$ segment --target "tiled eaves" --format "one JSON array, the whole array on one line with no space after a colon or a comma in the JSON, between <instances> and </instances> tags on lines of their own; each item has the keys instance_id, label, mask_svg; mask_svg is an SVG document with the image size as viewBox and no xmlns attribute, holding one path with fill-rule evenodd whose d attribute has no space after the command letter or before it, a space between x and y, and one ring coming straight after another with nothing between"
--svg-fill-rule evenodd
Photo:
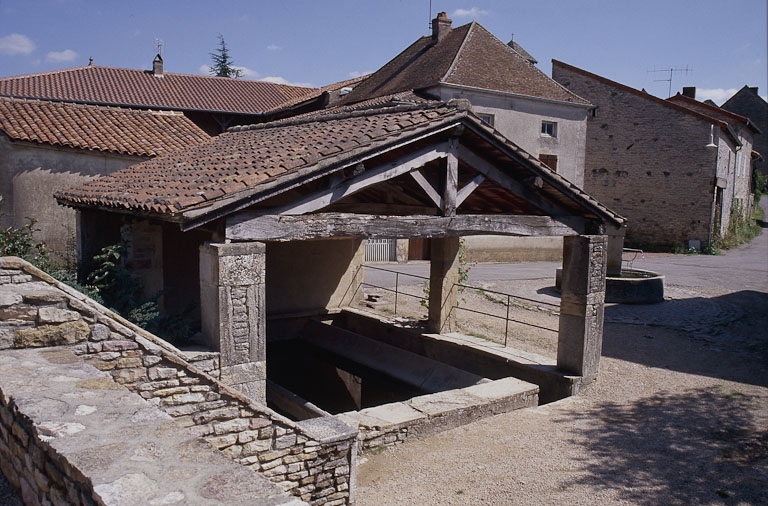
<instances>
[{"instance_id":1,"label":"tiled eaves","mask_svg":"<svg viewBox=\"0 0 768 506\"><path fill-rule=\"evenodd\" d=\"M151 157L176 151L204 141L211 137L180 112L141 111L119 108L57 102L0 97L0 129L12 140L72 148L129 155Z\"/></svg>"},{"instance_id":2,"label":"tiled eaves","mask_svg":"<svg viewBox=\"0 0 768 506\"><path fill-rule=\"evenodd\" d=\"M55 195L61 203L78 207L93 207L149 213L174 221L184 221L223 207L230 208L245 200L247 206L258 200L258 195L266 191L280 192L281 185L309 180L341 163L365 152L375 152L380 146L404 141L410 135L422 132L465 113L454 106L403 106L373 111L357 111L301 120L286 120L264 125L235 128L203 144L183 152L151 160L97 179L80 187L61 191Z\"/></svg>"}]
</instances>

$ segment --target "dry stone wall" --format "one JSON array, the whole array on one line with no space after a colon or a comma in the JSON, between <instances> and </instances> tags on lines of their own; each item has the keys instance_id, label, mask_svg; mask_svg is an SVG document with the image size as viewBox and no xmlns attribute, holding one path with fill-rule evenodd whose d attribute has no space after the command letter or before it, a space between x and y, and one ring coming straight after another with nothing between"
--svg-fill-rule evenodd
<instances>
[{"instance_id":1,"label":"dry stone wall","mask_svg":"<svg viewBox=\"0 0 768 506\"><path fill-rule=\"evenodd\" d=\"M218 355L211 353L197 355L191 363L180 351L129 323L78 292L56 281L27 263L15 258L1 258L0 263L0 349L52 346L67 346L97 368L110 373L115 381L156 405L235 461L254 470L299 498L314 505L343 505L352 503L357 430L333 418L316 419L295 423L256 403L209 375L219 370ZM3 429L0 450L7 452L11 445L20 446L10 435L19 416L3 398L3 417L9 429ZM13 472L25 476L28 483L36 483L34 473L18 461Z\"/></svg>"}]
</instances>

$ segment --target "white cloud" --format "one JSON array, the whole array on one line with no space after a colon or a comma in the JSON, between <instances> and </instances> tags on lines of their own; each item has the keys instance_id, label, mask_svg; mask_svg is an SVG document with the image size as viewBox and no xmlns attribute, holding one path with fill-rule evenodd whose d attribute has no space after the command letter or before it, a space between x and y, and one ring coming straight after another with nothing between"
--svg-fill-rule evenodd
<instances>
[{"instance_id":1,"label":"white cloud","mask_svg":"<svg viewBox=\"0 0 768 506\"><path fill-rule=\"evenodd\" d=\"M28 37L24 35L14 33L0 38L0 54L14 55L21 54L30 54L36 47L33 41Z\"/></svg>"},{"instance_id":2,"label":"white cloud","mask_svg":"<svg viewBox=\"0 0 768 506\"><path fill-rule=\"evenodd\" d=\"M240 77L243 77L253 79L257 79L260 75L259 73L251 69L245 67L235 66L234 68L240 71ZM211 75L212 66L207 65L199 65L199 73L207 75Z\"/></svg>"},{"instance_id":3,"label":"white cloud","mask_svg":"<svg viewBox=\"0 0 768 506\"><path fill-rule=\"evenodd\" d=\"M726 89L710 89L696 88L696 99L699 101L711 100L717 104L720 105L733 96L738 90L734 88Z\"/></svg>"},{"instance_id":4,"label":"white cloud","mask_svg":"<svg viewBox=\"0 0 768 506\"><path fill-rule=\"evenodd\" d=\"M67 49L63 51L54 51L47 53L46 58L48 61L55 62L70 62L75 60L79 56L76 52L70 49Z\"/></svg>"},{"instance_id":5,"label":"white cloud","mask_svg":"<svg viewBox=\"0 0 768 506\"><path fill-rule=\"evenodd\" d=\"M303 82L291 82L282 77L272 76L268 76L258 80L272 83L279 84L302 87L315 87L311 83Z\"/></svg>"},{"instance_id":6,"label":"white cloud","mask_svg":"<svg viewBox=\"0 0 768 506\"><path fill-rule=\"evenodd\" d=\"M267 47L268 50L273 51L277 51L282 50L282 47L279 46L275 44L269 44Z\"/></svg>"},{"instance_id":7,"label":"white cloud","mask_svg":"<svg viewBox=\"0 0 768 506\"><path fill-rule=\"evenodd\" d=\"M240 71L240 76L243 77L254 79L258 78L260 74L257 72L251 69L245 67L235 66L234 68Z\"/></svg>"},{"instance_id":8,"label":"white cloud","mask_svg":"<svg viewBox=\"0 0 768 506\"><path fill-rule=\"evenodd\" d=\"M476 8L478 7L473 7L470 9L457 9L452 13L452 17L460 18L463 17L467 17L476 18L480 16L487 15L488 11L481 9Z\"/></svg>"},{"instance_id":9,"label":"white cloud","mask_svg":"<svg viewBox=\"0 0 768 506\"><path fill-rule=\"evenodd\" d=\"M364 76L373 73L373 71L352 71L348 73L348 79L352 79Z\"/></svg>"}]
</instances>

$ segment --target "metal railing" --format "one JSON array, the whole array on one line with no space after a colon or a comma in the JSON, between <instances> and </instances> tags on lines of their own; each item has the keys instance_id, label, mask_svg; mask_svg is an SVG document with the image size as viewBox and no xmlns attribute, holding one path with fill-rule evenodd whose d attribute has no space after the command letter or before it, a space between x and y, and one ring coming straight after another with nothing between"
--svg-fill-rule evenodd
<instances>
[{"instance_id":1,"label":"metal railing","mask_svg":"<svg viewBox=\"0 0 768 506\"><path fill-rule=\"evenodd\" d=\"M464 290L468 289L481 292L486 297L490 294L497 295L506 299L505 305L506 315L502 316L478 310L460 306L460 301L457 297L457 305L452 308L504 320L505 321L504 344L506 347L508 340L510 322L516 323L544 330L558 334L558 329L554 329L516 319L510 317L510 308L513 307L513 302L522 301L535 304L537 308L543 306L550 306L552 311L559 311L559 305L510 294L467 285L455 284L454 289ZM531 309L525 307L526 303L518 303L518 306L524 309Z\"/></svg>"},{"instance_id":2,"label":"metal railing","mask_svg":"<svg viewBox=\"0 0 768 506\"><path fill-rule=\"evenodd\" d=\"M633 269L633 262L638 258L638 254L642 260L644 257L644 253L642 249L623 248L622 253L622 263L625 263L627 269ZM623 256L624 253L631 253L633 254L632 258L624 259Z\"/></svg>"},{"instance_id":3,"label":"metal railing","mask_svg":"<svg viewBox=\"0 0 768 506\"><path fill-rule=\"evenodd\" d=\"M395 287L393 288L375 285L364 281L361 286L367 286L388 292L394 293L394 314L397 314L398 295L402 295L421 300L424 300L428 301L428 294L416 295L405 292L399 291L400 276L419 279L423 281L428 281L429 278L421 276L399 272L394 270L364 265L363 268L368 269L392 273L395 274Z\"/></svg>"},{"instance_id":4,"label":"metal railing","mask_svg":"<svg viewBox=\"0 0 768 506\"><path fill-rule=\"evenodd\" d=\"M497 301L504 304L506 314L502 316L484 311L460 306L461 298L457 297L457 303L450 311L458 310L465 311L489 317L505 320L504 345L507 346L510 322L528 326L555 333L559 330L515 319L510 316L510 308L519 307L523 309L534 310L529 306L533 305L537 311L544 307L548 307L550 311L559 311L559 305L543 301L469 285L459 284L454 284L452 289L462 292L468 290L480 292L486 297L493 300L489 295L500 297ZM368 282L363 282L360 286L366 286L394 294L394 305L393 312L397 316L398 308L398 296L405 296L425 301L429 300L428 290L418 296L400 289L400 277L413 278L428 282L428 277L405 273L390 269L366 265L362 268L391 273L395 275L394 287L376 285Z\"/></svg>"}]
</instances>

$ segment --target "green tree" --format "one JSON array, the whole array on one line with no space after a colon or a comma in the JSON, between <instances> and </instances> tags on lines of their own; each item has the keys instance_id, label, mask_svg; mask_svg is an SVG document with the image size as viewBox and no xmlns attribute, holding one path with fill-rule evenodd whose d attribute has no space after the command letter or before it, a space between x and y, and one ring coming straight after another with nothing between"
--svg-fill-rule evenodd
<instances>
[{"instance_id":1,"label":"green tree","mask_svg":"<svg viewBox=\"0 0 768 506\"><path fill-rule=\"evenodd\" d=\"M215 52L209 53L212 59L212 65L210 68L210 74L219 77L225 77L236 78L241 76L242 70L234 67L234 62L230 57L228 48L222 35L218 35L219 41L219 47Z\"/></svg>"}]
</instances>

